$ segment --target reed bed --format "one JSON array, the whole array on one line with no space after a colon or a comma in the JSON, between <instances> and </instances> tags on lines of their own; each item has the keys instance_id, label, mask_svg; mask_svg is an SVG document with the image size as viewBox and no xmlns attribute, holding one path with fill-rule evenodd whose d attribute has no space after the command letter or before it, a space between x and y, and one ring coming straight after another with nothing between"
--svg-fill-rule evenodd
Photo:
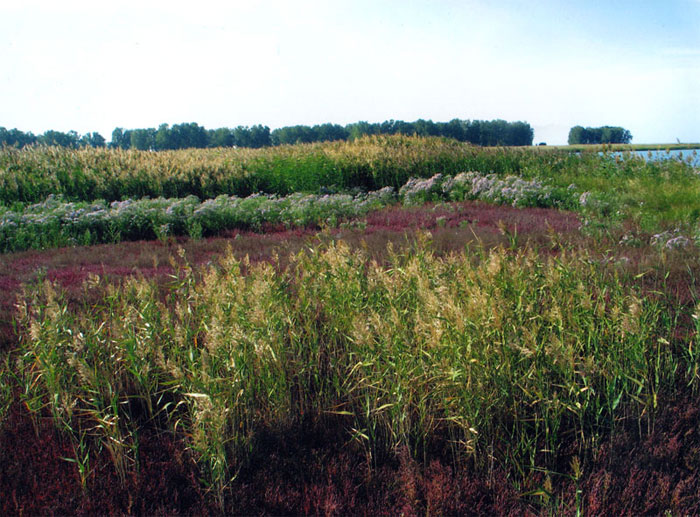
<instances>
[{"instance_id":1,"label":"reed bed","mask_svg":"<svg viewBox=\"0 0 700 517\"><path fill-rule=\"evenodd\" d=\"M564 167L570 168L580 162L586 165L597 160L592 154L575 155L564 151L535 152L528 148L482 148L448 139L430 137L374 136L353 141L306 144L259 149L195 149L155 152L97 148L73 150L54 147L0 148L0 202L8 206L15 202L26 203L40 202L50 195L61 195L70 201L90 201L101 199L111 202L132 198L152 197L180 198L193 195L206 200L222 194L244 196L260 192L283 195L295 192L318 192L320 188L334 186L339 189L361 188L373 191L388 186L398 189L412 177L428 178L438 173L453 174L468 170L503 175L554 175Z\"/></svg>"},{"instance_id":2,"label":"reed bed","mask_svg":"<svg viewBox=\"0 0 700 517\"><path fill-rule=\"evenodd\" d=\"M194 196L203 201L223 195L245 197L259 193L283 196L298 192L317 194L345 192L356 188L366 192L388 187L398 190L412 178L427 179L439 174L453 176L465 171L473 171L482 175L511 176L547 182L551 187L562 190L572 188L579 194L589 192L599 200L596 218L610 224L628 218L650 231L661 225L696 224L700 216L700 182L697 172L690 163L677 160L650 162L632 155L531 148L483 148L447 139L398 136L363 137L355 141L306 144L259 149L196 149L156 152L97 149L72 150L52 147L0 148L0 206L17 211L29 204L42 203L51 195L68 201L89 203L164 198L170 199Z\"/></svg>"},{"instance_id":3,"label":"reed bed","mask_svg":"<svg viewBox=\"0 0 700 517\"><path fill-rule=\"evenodd\" d=\"M145 426L184 437L197 458L202 481L219 501L251 454L261 430L290 428L309 418L326 426L341 426L350 445L364 452L369 463L403 449L421 461L436 445L449 450L456 465L470 465L486 474L496 461L511 473L516 484L533 472L551 469L570 458L571 471L563 474L577 477L594 448L622 422L638 422L640 435L652 426L660 395L682 382L696 388L698 379L698 337L674 338L675 320L658 299L646 297L614 267L572 250L553 257L527 249L469 247L462 253L439 257L432 253L429 234L424 234L411 251L396 253L389 249L387 262L381 264L340 242L298 253L286 269L267 263L251 264L229 256L199 275L184 263L165 289L146 279L126 279L122 286L104 285L99 277L89 278L85 290L105 289L99 302L69 307L56 285L44 282L27 291L20 305L21 338L14 372L23 387L22 400L33 412L48 408L73 442L77 469L86 481L94 455L106 449L122 478L137 465L140 432Z\"/></svg>"},{"instance_id":4,"label":"reed bed","mask_svg":"<svg viewBox=\"0 0 700 517\"><path fill-rule=\"evenodd\" d=\"M541 177L528 178L512 175L484 174L477 171L463 172L453 175L438 173L428 178L412 177L395 193L393 186L366 193L359 189L344 193L326 188L324 193L312 194L295 193L285 196L273 194L253 194L244 198L224 195L202 201L194 195L183 198L129 199L107 203L103 200L88 202L74 202L52 195L42 202L26 206L0 207L0 251L18 251L26 249L119 242L123 240L161 239L185 235L195 238L214 235L233 229L256 230L275 225L290 227L309 226L333 226L396 202L416 206L428 202L478 200L521 207L559 208L578 211L583 217L583 231L596 234L619 230L623 223L635 225L636 230L626 236L626 244L640 240L636 234L654 232L656 241L668 234L667 240L684 246L700 241L700 178L677 163L655 164L645 164L642 171L632 173L625 169L640 165L636 160L608 173L596 171L581 176ZM577 183L562 184L563 179L576 179Z\"/></svg>"},{"instance_id":5,"label":"reed bed","mask_svg":"<svg viewBox=\"0 0 700 517\"><path fill-rule=\"evenodd\" d=\"M386 186L398 188L412 176L427 177L439 172L458 172L462 170L482 170L515 173L520 169L518 152L503 150L484 152L472 146L445 139L392 136L388 137L367 137L357 141L299 145L260 149L195 149L157 152L98 149L71 150L52 147L37 147L21 149L5 148L0 151L0 202L7 204L40 202L50 195L62 195L70 201L89 201L100 199L111 201L147 197L183 197L194 195L200 198L213 198L221 194L243 196L260 192L283 195L295 192L318 192L320 187L334 186L344 189L356 187L374 191Z\"/></svg>"},{"instance_id":6,"label":"reed bed","mask_svg":"<svg viewBox=\"0 0 700 517\"><path fill-rule=\"evenodd\" d=\"M677 392L698 394L700 317L694 283L695 261L686 268L692 285L679 308L661 281L678 268L674 256L694 256L700 237L700 176L688 162L649 162L630 156L531 149L479 148L444 139L395 136L264 149L224 149L159 152L41 148L0 150L0 245L4 251L53 246L187 235L197 238L233 228L264 230L268 225L332 227L386 205L473 200L523 207L551 207L577 211L585 233L603 236L607 251L571 249L552 232L550 249L518 248L517 228L502 228L511 247L468 246L459 254L436 256L427 234L410 249L381 253L382 263L340 242L310 247L297 255L254 264L229 256L203 270L193 270L181 256L167 285L132 276L116 283L92 275L85 284L85 303L69 302L56 283L37 281L18 298L18 349L2 354L0 366L0 427L16 397L36 416L49 412L72 446L71 460L86 487L100 455L108 454L119 477L124 481L139 464L140 437L145 431L169 434L185 441L196 459L202 483L221 505L229 486L254 455L266 430L302 429L302 422L342 430L343 440L372 466L400 453L424 463L433 452L451 457L455 467L473 469L487 478L498 463L517 487L532 486L529 475L554 472L578 482L602 442L623 427L649 437L663 399ZM658 283L642 292L645 271L631 278L621 252L632 255L635 248L659 254Z\"/></svg>"},{"instance_id":7,"label":"reed bed","mask_svg":"<svg viewBox=\"0 0 700 517\"><path fill-rule=\"evenodd\" d=\"M391 186L367 193L341 194L309 194L297 193L284 196L254 194L245 198L223 195L201 202L194 195L181 199L149 199L117 201L108 204L103 201L87 202L67 202L52 195L43 202L16 210L0 208L0 251L16 251L32 248L45 248L79 244L116 243L124 240L159 239L164 241L174 236L188 235L193 238L216 235L228 230L256 230L282 225L286 227L326 226L333 227L400 201L407 205L422 204L431 201L449 201L480 200L521 207L559 208L579 206L579 198L572 189L554 189L538 180L527 181L511 175L499 180L493 173L485 176L474 171L451 176L439 174L424 180L412 178L396 193Z\"/></svg>"}]
</instances>

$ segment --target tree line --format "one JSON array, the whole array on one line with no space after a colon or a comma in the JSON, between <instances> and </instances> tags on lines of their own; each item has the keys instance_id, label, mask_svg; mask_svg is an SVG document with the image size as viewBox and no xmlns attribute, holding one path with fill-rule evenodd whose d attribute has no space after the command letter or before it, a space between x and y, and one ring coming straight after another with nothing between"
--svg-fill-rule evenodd
<instances>
[{"instance_id":1,"label":"tree line","mask_svg":"<svg viewBox=\"0 0 700 517\"><path fill-rule=\"evenodd\" d=\"M105 139L99 133L95 132L88 133L81 135L74 131L64 132L49 130L40 135L35 135L31 132L24 132L18 129L8 129L0 126L0 146L4 145L18 147L23 147L33 145L42 145L57 146L75 148L88 146L93 147L104 147L106 143Z\"/></svg>"},{"instance_id":2,"label":"tree line","mask_svg":"<svg viewBox=\"0 0 700 517\"><path fill-rule=\"evenodd\" d=\"M583 127L578 125L571 128L569 133L568 140L569 145L584 144L598 144L611 143L630 144L632 137L630 131L621 127L605 126L593 128L591 127Z\"/></svg>"},{"instance_id":3,"label":"tree line","mask_svg":"<svg viewBox=\"0 0 700 517\"><path fill-rule=\"evenodd\" d=\"M63 132L50 130L37 136L32 133L0 127L0 145L19 147L31 145L54 145L72 148L87 147L103 147L157 151L190 148L237 147L256 148L288 144L352 140L369 135L411 135L445 137L482 146L532 146L534 131L527 122L509 122L502 120L487 121L454 119L448 122L436 122L420 119L413 122L394 120L377 123L362 121L343 126L329 123L311 126L303 125L288 126L272 130L267 126L259 125L230 128L207 129L195 123L162 124L157 128L125 129L120 127L114 129L109 143L97 132L80 135L76 131Z\"/></svg>"},{"instance_id":4,"label":"tree line","mask_svg":"<svg viewBox=\"0 0 700 517\"><path fill-rule=\"evenodd\" d=\"M368 135L391 135L395 134L446 137L483 146L519 146L532 145L534 131L527 122L509 122L502 120L487 121L454 119L448 122L434 122L430 120L419 119L413 122L390 120L379 123L371 123L362 121L342 126L335 124L326 124L311 126L298 125L285 127L274 130L271 135L273 145L318 142L338 140L351 140Z\"/></svg>"}]
</instances>

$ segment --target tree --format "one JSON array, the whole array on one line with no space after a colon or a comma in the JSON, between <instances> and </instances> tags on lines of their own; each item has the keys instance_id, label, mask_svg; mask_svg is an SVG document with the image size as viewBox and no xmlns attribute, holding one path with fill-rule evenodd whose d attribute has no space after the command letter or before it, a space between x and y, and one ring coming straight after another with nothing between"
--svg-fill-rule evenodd
<instances>
[{"instance_id":1,"label":"tree","mask_svg":"<svg viewBox=\"0 0 700 517\"><path fill-rule=\"evenodd\" d=\"M365 121L360 121L356 123L350 124L345 127L349 134L349 139L354 140L360 138L363 136L377 134L379 131L379 126L376 124L371 124Z\"/></svg>"},{"instance_id":2,"label":"tree","mask_svg":"<svg viewBox=\"0 0 700 517\"><path fill-rule=\"evenodd\" d=\"M628 144L630 144L633 138L633 136L629 130L625 129L624 129L622 133L621 139L621 143Z\"/></svg>"},{"instance_id":3,"label":"tree","mask_svg":"<svg viewBox=\"0 0 700 517\"><path fill-rule=\"evenodd\" d=\"M174 149L195 148L203 148L207 146L207 134L205 129L194 122L192 123L175 124L171 129L172 142L176 147L170 147Z\"/></svg>"},{"instance_id":4,"label":"tree","mask_svg":"<svg viewBox=\"0 0 700 517\"><path fill-rule=\"evenodd\" d=\"M250 147L257 148L266 147L271 145L270 130L268 126L259 125L255 125L250 128Z\"/></svg>"},{"instance_id":5,"label":"tree","mask_svg":"<svg viewBox=\"0 0 700 517\"><path fill-rule=\"evenodd\" d=\"M419 119L413 123L414 133L419 136L438 136L440 133L439 127L431 120L427 120Z\"/></svg>"},{"instance_id":6,"label":"tree","mask_svg":"<svg viewBox=\"0 0 700 517\"><path fill-rule=\"evenodd\" d=\"M235 145L234 137L231 129L227 128L220 128L213 130L207 130L208 147L231 147Z\"/></svg>"},{"instance_id":7,"label":"tree","mask_svg":"<svg viewBox=\"0 0 700 517\"><path fill-rule=\"evenodd\" d=\"M506 122L502 120L495 120L493 121L483 121L479 124L480 130L478 143L483 146L489 146L504 145L506 138Z\"/></svg>"},{"instance_id":8,"label":"tree","mask_svg":"<svg viewBox=\"0 0 700 517\"><path fill-rule=\"evenodd\" d=\"M110 144L109 145L110 148L116 148L129 149L131 146L131 130L124 130L118 127L113 130Z\"/></svg>"},{"instance_id":9,"label":"tree","mask_svg":"<svg viewBox=\"0 0 700 517\"><path fill-rule=\"evenodd\" d=\"M8 130L4 127L0 127L0 146L4 145L17 147L20 148L29 145L37 144L38 139L33 133L29 132L26 133L20 130L15 128Z\"/></svg>"},{"instance_id":10,"label":"tree","mask_svg":"<svg viewBox=\"0 0 700 517\"><path fill-rule=\"evenodd\" d=\"M142 150L151 150L155 148L155 137L156 133L155 129L150 128L148 129L138 129L131 131L131 148Z\"/></svg>"},{"instance_id":11,"label":"tree","mask_svg":"<svg viewBox=\"0 0 700 517\"><path fill-rule=\"evenodd\" d=\"M67 133L52 130L48 130L39 137L39 143L51 146L59 146L73 148L78 147L79 137L77 133L71 130Z\"/></svg>"},{"instance_id":12,"label":"tree","mask_svg":"<svg viewBox=\"0 0 700 517\"><path fill-rule=\"evenodd\" d=\"M467 121L466 124L465 137L465 141L469 142L473 144L481 144L481 136L482 132L481 125L481 121L477 120L472 121Z\"/></svg>"},{"instance_id":13,"label":"tree","mask_svg":"<svg viewBox=\"0 0 700 517\"><path fill-rule=\"evenodd\" d=\"M459 141L465 141L465 126L464 122L458 119L453 119L447 123L443 125L442 131L442 135L446 137L455 139Z\"/></svg>"},{"instance_id":14,"label":"tree","mask_svg":"<svg viewBox=\"0 0 700 517\"><path fill-rule=\"evenodd\" d=\"M509 125L508 132L507 145L526 146L531 146L534 138L534 130L528 123L522 122L516 122Z\"/></svg>"},{"instance_id":15,"label":"tree","mask_svg":"<svg viewBox=\"0 0 700 517\"><path fill-rule=\"evenodd\" d=\"M327 124L318 125L313 127L315 134L315 141L326 142L326 141L347 140L348 136L348 133L345 128L336 124L325 123Z\"/></svg>"},{"instance_id":16,"label":"tree","mask_svg":"<svg viewBox=\"0 0 700 517\"><path fill-rule=\"evenodd\" d=\"M605 126L601 128L601 143L620 143L627 144L631 142L632 136L630 132L622 127L617 127Z\"/></svg>"},{"instance_id":17,"label":"tree","mask_svg":"<svg viewBox=\"0 0 700 517\"><path fill-rule=\"evenodd\" d=\"M588 127L584 128L578 125L571 128L569 134L568 141L569 145L586 144L617 143L628 144L632 141L632 136L629 130L616 126Z\"/></svg>"},{"instance_id":18,"label":"tree","mask_svg":"<svg viewBox=\"0 0 700 517\"><path fill-rule=\"evenodd\" d=\"M155 150L164 150L175 149L177 144L173 140L173 135L172 135L168 124L161 124L158 128L155 135Z\"/></svg>"},{"instance_id":19,"label":"tree","mask_svg":"<svg viewBox=\"0 0 700 517\"><path fill-rule=\"evenodd\" d=\"M106 142L104 138L100 134L96 132L87 133L81 137L79 142L81 146L92 147L96 148L99 147L104 147Z\"/></svg>"},{"instance_id":20,"label":"tree","mask_svg":"<svg viewBox=\"0 0 700 517\"><path fill-rule=\"evenodd\" d=\"M584 144L584 130L583 126L578 125L571 128L569 132L568 139L568 145L575 145Z\"/></svg>"},{"instance_id":21,"label":"tree","mask_svg":"<svg viewBox=\"0 0 700 517\"><path fill-rule=\"evenodd\" d=\"M311 127L304 125L297 125L293 126L289 126L277 129L271 134L271 142L273 141L277 144L283 145L286 144L309 143L318 140L318 126Z\"/></svg>"},{"instance_id":22,"label":"tree","mask_svg":"<svg viewBox=\"0 0 700 517\"><path fill-rule=\"evenodd\" d=\"M398 132L397 126L397 122L392 119L391 120L385 121L379 124L373 124L368 126L369 132L364 134L394 134Z\"/></svg>"}]
</instances>

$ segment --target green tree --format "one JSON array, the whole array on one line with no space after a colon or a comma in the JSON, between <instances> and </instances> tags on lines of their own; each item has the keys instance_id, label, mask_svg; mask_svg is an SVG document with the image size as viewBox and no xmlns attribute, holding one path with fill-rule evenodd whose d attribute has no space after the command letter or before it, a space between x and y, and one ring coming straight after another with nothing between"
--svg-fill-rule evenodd
<instances>
[{"instance_id":1,"label":"green tree","mask_svg":"<svg viewBox=\"0 0 700 517\"><path fill-rule=\"evenodd\" d=\"M268 126L259 125L255 125L250 128L250 147L257 148L266 147L271 145L270 130Z\"/></svg>"},{"instance_id":2,"label":"green tree","mask_svg":"<svg viewBox=\"0 0 700 517\"><path fill-rule=\"evenodd\" d=\"M516 122L512 123L509 123L506 132L506 138L505 145L522 146L528 146L532 145L534 135L534 131L528 123L522 122Z\"/></svg>"},{"instance_id":3,"label":"green tree","mask_svg":"<svg viewBox=\"0 0 700 517\"><path fill-rule=\"evenodd\" d=\"M415 134L419 136L439 136L440 130L438 126L431 120L427 120L419 119L413 123L414 129Z\"/></svg>"},{"instance_id":4,"label":"green tree","mask_svg":"<svg viewBox=\"0 0 700 517\"><path fill-rule=\"evenodd\" d=\"M207 131L208 147L231 147L235 145L234 135L230 129L225 127Z\"/></svg>"},{"instance_id":5,"label":"green tree","mask_svg":"<svg viewBox=\"0 0 700 517\"><path fill-rule=\"evenodd\" d=\"M450 121L443 126L442 131L442 135L446 137L455 139L459 141L465 141L466 136L465 131L465 126L464 121L455 118Z\"/></svg>"},{"instance_id":6,"label":"green tree","mask_svg":"<svg viewBox=\"0 0 700 517\"><path fill-rule=\"evenodd\" d=\"M153 150L155 147L155 137L156 133L155 129L150 128L148 129L138 129L131 131L131 148L142 150Z\"/></svg>"},{"instance_id":7,"label":"green tree","mask_svg":"<svg viewBox=\"0 0 700 517\"><path fill-rule=\"evenodd\" d=\"M87 133L81 137L79 142L81 146L92 147L96 148L99 147L104 147L106 142L104 138L100 134L96 132Z\"/></svg>"},{"instance_id":8,"label":"green tree","mask_svg":"<svg viewBox=\"0 0 700 517\"><path fill-rule=\"evenodd\" d=\"M313 128L305 125L297 125L293 126L288 126L274 130L271 135L271 141L278 145L304 143L310 143L318 140L318 135L316 130L317 126Z\"/></svg>"},{"instance_id":9,"label":"green tree","mask_svg":"<svg viewBox=\"0 0 700 517\"><path fill-rule=\"evenodd\" d=\"M346 128L349 134L349 139L354 140L363 137L363 136L377 134L379 133L379 129L378 125L370 123L366 121L360 121L355 123L349 124Z\"/></svg>"},{"instance_id":10,"label":"green tree","mask_svg":"<svg viewBox=\"0 0 700 517\"><path fill-rule=\"evenodd\" d=\"M39 143L46 145L73 148L78 148L79 136L76 131L70 131L66 133L53 130L48 130L39 137Z\"/></svg>"},{"instance_id":11,"label":"green tree","mask_svg":"<svg viewBox=\"0 0 700 517\"><path fill-rule=\"evenodd\" d=\"M465 141L469 142L473 144L481 145L481 133L482 135L481 121L477 120L472 121L467 121L466 124L465 137Z\"/></svg>"},{"instance_id":12,"label":"green tree","mask_svg":"<svg viewBox=\"0 0 700 517\"><path fill-rule=\"evenodd\" d=\"M630 143L632 139L630 131L624 128L616 126L588 127L584 128L578 125L571 128L569 134L568 141L569 145L586 144L617 143L626 144Z\"/></svg>"},{"instance_id":13,"label":"green tree","mask_svg":"<svg viewBox=\"0 0 700 517\"><path fill-rule=\"evenodd\" d=\"M109 145L110 148L116 148L129 149L131 146L131 130L124 130L123 128L117 127L112 131L111 141Z\"/></svg>"},{"instance_id":14,"label":"green tree","mask_svg":"<svg viewBox=\"0 0 700 517\"><path fill-rule=\"evenodd\" d=\"M155 150L164 150L175 149L177 148L177 144L174 140L168 124L163 123L159 126L156 132L155 137Z\"/></svg>"},{"instance_id":15,"label":"green tree","mask_svg":"<svg viewBox=\"0 0 700 517\"><path fill-rule=\"evenodd\" d=\"M584 138L584 133L585 131L583 127L578 125L571 128L569 132L568 139L568 145L579 145L585 143Z\"/></svg>"},{"instance_id":16,"label":"green tree","mask_svg":"<svg viewBox=\"0 0 700 517\"><path fill-rule=\"evenodd\" d=\"M347 140L348 136L348 133L344 127L336 124L327 123L315 126L313 128L315 135L315 141L325 142L326 141Z\"/></svg>"},{"instance_id":17,"label":"green tree","mask_svg":"<svg viewBox=\"0 0 700 517\"><path fill-rule=\"evenodd\" d=\"M182 149L185 148L203 148L207 146L207 134L206 129L193 122L191 123L184 123L173 125L170 131L173 142L177 146L172 148Z\"/></svg>"},{"instance_id":18,"label":"green tree","mask_svg":"<svg viewBox=\"0 0 700 517\"><path fill-rule=\"evenodd\" d=\"M0 145L12 146L20 148L23 147L36 144L38 141L37 137L32 132L24 132L15 128L8 130L4 127L0 127Z\"/></svg>"}]
</instances>

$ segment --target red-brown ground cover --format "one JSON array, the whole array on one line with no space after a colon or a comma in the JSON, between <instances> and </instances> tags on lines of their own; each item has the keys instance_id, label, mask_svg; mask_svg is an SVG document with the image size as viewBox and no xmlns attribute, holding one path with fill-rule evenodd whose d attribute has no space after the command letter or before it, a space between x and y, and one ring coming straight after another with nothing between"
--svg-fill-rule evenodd
<instances>
[{"instance_id":1,"label":"red-brown ground cover","mask_svg":"<svg viewBox=\"0 0 700 517\"><path fill-rule=\"evenodd\" d=\"M638 429L636 423L621 424L620 432L583 463L579 481L551 474L552 494L545 494L546 474L532 473L518 492L497 464L485 474L466 465L456 469L450 457L438 448L423 462L414 461L404 450L369 465L363 451L349 444L343 428L338 422L309 419L295 429L271 429L258 435L251 458L226 493L222 513L272 515L314 514L337 515L524 515L537 514L544 497L553 497L559 513L575 515L578 499L584 515L683 514L698 514L700 506L700 399L680 386L679 393L665 401L664 409L647 429ZM322 240L341 238L353 245L364 246L381 259L389 240L396 246L408 245L417 229L430 229L437 252L456 251L478 238L485 246L530 243L551 251L556 242L582 240L576 215L544 209L518 209L473 203L408 208L394 207L368 215L362 225L326 229L310 228L302 229L266 228L262 234L239 232L199 241L137 242L0 255L0 351L6 355L16 341L11 321L13 305L22 284L44 276L60 283L75 300L85 295L81 285L90 273L104 275L114 281L132 273L163 280L174 271L170 261L177 247L183 247L190 264L204 264L217 258L230 246L238 256L248 255L252 261L269 260L274 252L283 257ZM198 480L196 465L181 438L145 428L140 434L138 467L121 483L106 454L95 459L84 491L74 464L63 459L74 455L69 441L55 429L48 415L33 416L19 403L14 403L0 433L0 511L3 515L68 514L222 514ZM693 297L681 265L670 275L650 273L641 278L650 291L663 287L687 302ZM630 267L647 267L642 250L629 249ZM580 446L573 437L564 447L574 451ZM560 472L571 471L564 464Z\"/></svg>"}]
</instances>

